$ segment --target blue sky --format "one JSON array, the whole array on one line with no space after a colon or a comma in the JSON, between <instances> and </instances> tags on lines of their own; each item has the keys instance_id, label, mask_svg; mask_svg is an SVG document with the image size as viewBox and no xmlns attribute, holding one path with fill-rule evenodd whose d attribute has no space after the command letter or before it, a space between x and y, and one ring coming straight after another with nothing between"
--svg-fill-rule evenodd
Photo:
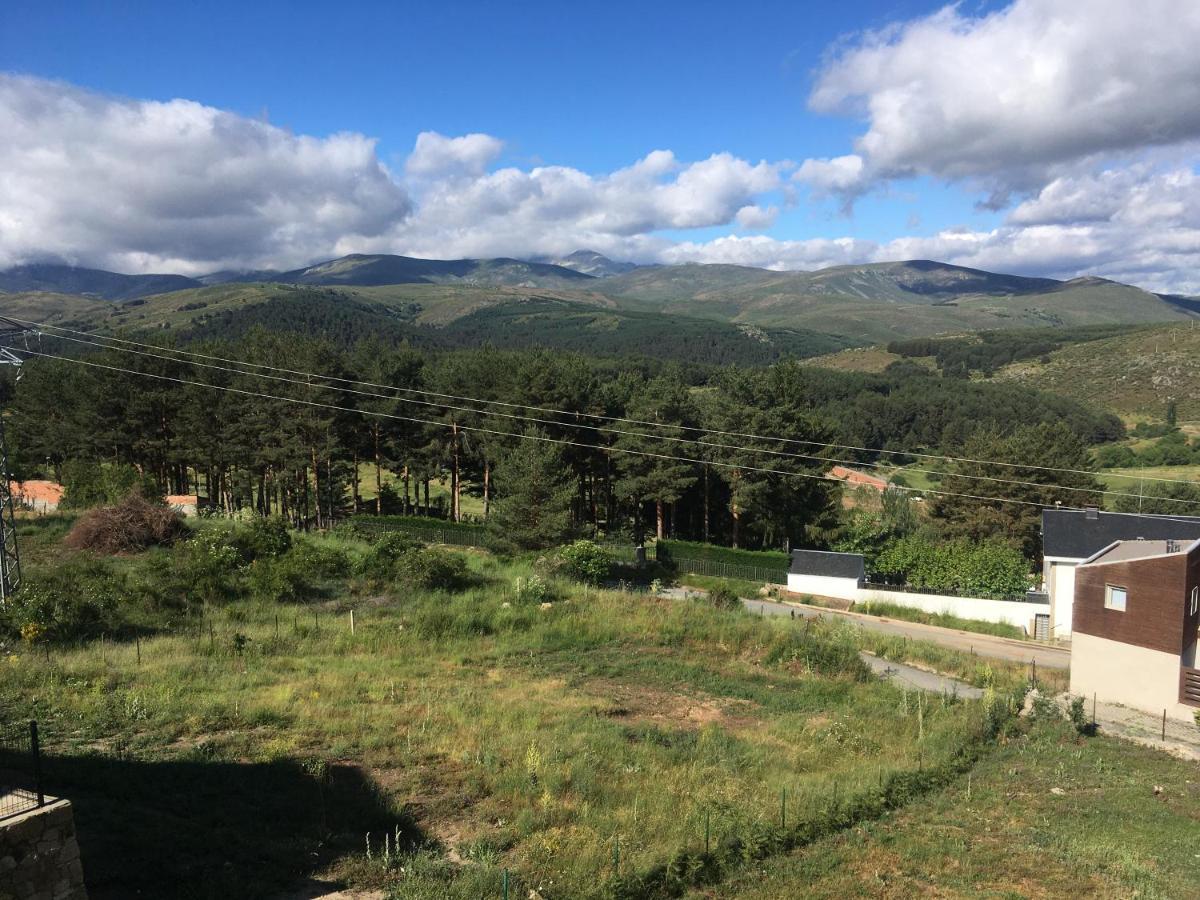
<instances>
[{"instance_id":1,"label":"blue sky","mask_svg":"<svg viewBox=\"0 0 1200 900\"><path fill-rule=\"evenodd\" d=\"M265 121L292 135L320 138L347 132L377 140L373 152L406 194L391 207L409 223L385 240L375 212L331 244L418 253L487 251L495 241L462 239L462 222L432 208L462 201L464 183L409 184L403 174L419 133L490 135L501 143L474 172L479 194L495 197L496 184L479 182L486 172L562 166L601 180L658 150L672 151L678 172L715 154L776 167L775 184L755 177L742 196L722 181L709 215L679 213L679 207L622 220L611 233L589 224L567 232L606 243L604 251L674 261L685 244L699 261L715 261L735 243L739 261L795 268L922 248L1007 264L1010 269L1065 274L1084 269L1167 278L1152 256L1126 262L1102 253L1070 256L1062 239L1051 254L1018 255L1011 216L1059 179L1095 177L1107 171L1194 171L1188 128L1162 144L1147 113L1144 143L1126 147L1115 133L1063 148L1053 134L1011 144L1005 134L1044 131L1042 83L1021 84L1031 68L1018 51L1026 40L1035 59L1060 52L1064 84L1087 90L1083 75L1103 42L1138 41L1136 30L1101 31L1062 0L943 4L902 0L850 4L701 2L641 4L338 3L56 4L9 0L0 9L0 71L124 102L188 100L243 120ZM956 150L976 141L968 96L1012 88L1018 99L997 116L995 161L985 152ZM116 259L209 264L178 247L168 252L122 240ZM853 157L861 172L850 179L828 176L823 161ZM53 123L20 121L33 143L60 139ZM1115 71L1140 89L1156 89L1151 74ZM526 227L563 228L562 219L522 216ZM1172 30L1190 35L1194 15L1176 17ZM560 246L530 237L530 255ZM810 242L843 241L834 257ZM1141 17L1150 15L1173 0L1150 0ZM1064 225L1056 212L1028 226ZM270 248L248 263L282 254L275 238ZM1070 40L1038 44L1061 27ZM14 95L47 89L25 80ZM956 233L977 235L968 253ZM747 205L760 211L735 220L733 213ZM325 255L315 243L294 251ZM876 139L868 153L859 141L868 134ZM588 222L613 219L607 208Z\"/></svg>"}]
</instances>

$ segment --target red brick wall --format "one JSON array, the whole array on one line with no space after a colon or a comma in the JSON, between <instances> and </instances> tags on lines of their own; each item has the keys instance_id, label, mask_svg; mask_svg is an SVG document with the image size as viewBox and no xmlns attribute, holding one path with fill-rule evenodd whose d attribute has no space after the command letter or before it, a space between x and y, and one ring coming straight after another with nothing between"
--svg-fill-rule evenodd
<instances>
[{"instance_id":1,"label":"red brick wall","mask_svg":"<svg viewBox=\"0 0 1200 900\"><path fill-rule=\"evenodd\" d=\"M1200 553L1193 553L1190 560L1183 554L1105 564L1080 566L1077 570L1073 616L1073 631L1179 655L1196 637L1196 620L1188 615L1188 594L1194 578L1200 579ZM1126 610L1122 612L1104 608L1106 588L1109 584L1126 588L1128 593Z\"/></svg>"}]
</instances>

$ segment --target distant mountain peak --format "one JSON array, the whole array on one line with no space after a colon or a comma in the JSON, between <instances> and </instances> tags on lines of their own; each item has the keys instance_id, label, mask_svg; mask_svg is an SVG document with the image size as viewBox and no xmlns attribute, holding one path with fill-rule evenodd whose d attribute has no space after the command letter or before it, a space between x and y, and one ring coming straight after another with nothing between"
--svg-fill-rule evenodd
<instances>
[{"instance_id":1,"label":"distant mountain peak","mask_svg":"<svg viewBox=\"0 0 1200 900\"><path fill-rule=\"evenodd\" d=\"M597 277L608 277L627 273L639 267L636 263L615 261L598 252L588 249L579 249L563 257L555 258L540 258L536 261L571 269L580 273Z\"/></svg>"}]
</instances>

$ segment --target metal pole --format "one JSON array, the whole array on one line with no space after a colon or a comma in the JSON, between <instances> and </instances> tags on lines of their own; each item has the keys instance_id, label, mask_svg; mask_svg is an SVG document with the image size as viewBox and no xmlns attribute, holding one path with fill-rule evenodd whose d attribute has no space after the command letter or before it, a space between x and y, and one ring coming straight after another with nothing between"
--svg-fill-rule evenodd
<instances>
[{"instance_id":1,"label":"metal pole","mask_svg":"<svg viewBox=\"0 0 1200 900\"><path fill-rule=\"evenodd\" d=\"M31 750L38 807L44 806L45 801L42 783L42 779L38 725L36 721L30 721L30 734Z\"/></svg>"}]
</instances>

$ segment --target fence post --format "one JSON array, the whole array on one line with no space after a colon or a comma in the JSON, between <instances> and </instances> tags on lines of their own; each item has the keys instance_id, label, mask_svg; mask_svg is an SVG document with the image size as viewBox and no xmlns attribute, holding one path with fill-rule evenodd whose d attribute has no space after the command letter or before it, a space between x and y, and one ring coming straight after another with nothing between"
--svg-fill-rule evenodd
<instances>
[{"instance_id":1,"label":"fence post","mask_svg":"<svg viewBox=\"0 0 1200 900\"><path fill-rule=\"evenodd\" d=\"M705 815L705 853L708 854L710 850L710 810L706 808Z\"/></svg>"},{"instance_id":2,"label":"fence post","mask_svg":"<svg viewBox=\"0 0 1200 900\"><path fill-rule=\"evenodd\" d=\"M31 720L29 724L30 730L30 743L38 807L44 806L45 802L42 780L40 753L40 745L37 721Z\"/></svg>"}]
</instances>

